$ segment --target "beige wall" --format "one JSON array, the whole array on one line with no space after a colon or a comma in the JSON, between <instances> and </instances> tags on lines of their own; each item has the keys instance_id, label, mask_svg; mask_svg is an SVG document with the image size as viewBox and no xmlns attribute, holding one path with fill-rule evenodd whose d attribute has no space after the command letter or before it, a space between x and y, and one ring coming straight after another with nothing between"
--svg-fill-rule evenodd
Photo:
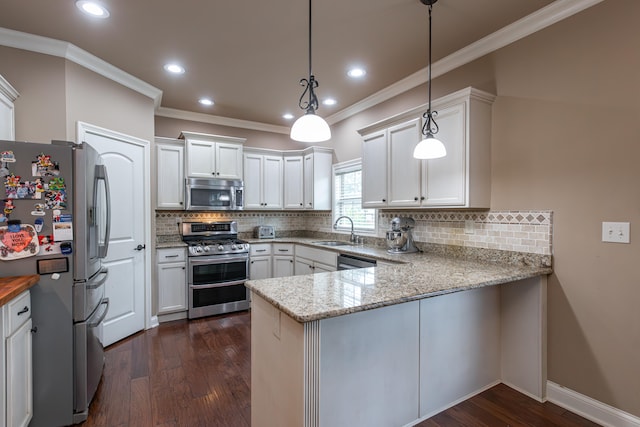
<instances>
[{"instance_id":1,"label":"beige wall","mask_svg":"<svg viewBox=\"0 0 640 427\"><path fill-rule=\"evenodd\" d=\"M16 131L15 136L17 140L36 142L49 142L53 139L66 140L65 117L66 104L65 93L65 60L56 57L0 46L0 73L19 93L18 99L14 102L15 110Z\"/></svg>"}]
</instances>

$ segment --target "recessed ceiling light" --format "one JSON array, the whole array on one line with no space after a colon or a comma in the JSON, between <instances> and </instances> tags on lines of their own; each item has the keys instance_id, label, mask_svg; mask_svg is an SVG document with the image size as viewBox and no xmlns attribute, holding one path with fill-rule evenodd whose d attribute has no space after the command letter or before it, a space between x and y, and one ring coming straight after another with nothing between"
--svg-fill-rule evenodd
<instances>
[{"instance_id":1,"label":"recessed ceiling light","mask_svg":"<svg viewBox=\"0 0 640 427\"><path fill-rule=\"evenodd\" d=\"M365 70L362 68L355 67L355 68L350 69L347 74L349 77L356 78L360 78L364 76L366 74L366 70Z\"/></svg>"},{"instance_id":2,"label":"recessed ceiling light","mask_svg":"<svg viewBox=\"0 0 640 427\"><path fill-rule=\"evenodd\" d=\"M174 63L164 64L164 69L169 72L175 74L181 74L185 73L185 71L184 67L183 67L178 64Z\"/></svg>"},{"instance_id":3,"label":"recessed ceiling light","mask_svg":"<svg viewBox=\"0 0 640 427\"><path fill-rule=\"evenodd\" d=\"M284 113L282 117L287 120L290 120L294 118L294 115L290 113L286 113L285 115Z\"/></svg>"},{"instance_id":4,"label":"recessed ceiling light","mask_svg":"<svg viewBox=\"0 0 640 427\"><path fill-rule=\"evenodd\" d=\"M214 101L208 98L200 98L198 102L203 105L206 106L210 106L214 105Z\"/></svg>"},{"instance_id":5,"label":"recessed ceiling light","mask_svg":"<svg viewBox=\"0 0 640 427\"><path fill-rule=\"evenodd\" d=\"M323 105L331 106L336 104L338 102L335 99L331 98L327 98L322 101Z\"/></svg>"},{"instance_id":6,"label":"recessed ceiling light","mask_svg":"<svg viewBox=\"0 0 640 427\"><path fill-rule=\"evenodd\" d=\"M96 1L84 0L76 0L76 5L82 12L91 16L104 19L110 17L109 11L100 3Z\"/></svg>"}]
</instances>

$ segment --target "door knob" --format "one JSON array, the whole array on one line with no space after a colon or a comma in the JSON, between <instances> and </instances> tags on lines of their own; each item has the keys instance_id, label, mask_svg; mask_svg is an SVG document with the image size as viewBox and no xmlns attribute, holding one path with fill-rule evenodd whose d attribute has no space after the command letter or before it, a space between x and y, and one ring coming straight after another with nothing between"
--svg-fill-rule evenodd
<instances>
[{"instance_id":1,"label":"door knob","mask_svg":"<svg viewBox=\"0 0 640 427\"><path fill-rule=\"evenodd\" d=\"M144 245L138 244L137 247L133 248L135 249L133 250L140 251L146 248L146 245Z\"/></svg>"}]
</instances>

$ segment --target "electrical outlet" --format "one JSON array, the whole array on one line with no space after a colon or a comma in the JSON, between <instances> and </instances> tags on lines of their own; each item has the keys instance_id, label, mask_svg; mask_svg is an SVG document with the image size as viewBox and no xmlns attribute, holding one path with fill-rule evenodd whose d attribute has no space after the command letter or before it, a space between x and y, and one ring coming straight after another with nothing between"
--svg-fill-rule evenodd
<instances>
[{"instance_id":1,"label":"electrical outlet","mask_svg":"<svg viewBox=\"0 0 640 427\"><path fill-rule=\"evenodd\" d=\"M630 222L602 222L602 242L623 243L630 243Z\"/></svg>"}]
</instances>

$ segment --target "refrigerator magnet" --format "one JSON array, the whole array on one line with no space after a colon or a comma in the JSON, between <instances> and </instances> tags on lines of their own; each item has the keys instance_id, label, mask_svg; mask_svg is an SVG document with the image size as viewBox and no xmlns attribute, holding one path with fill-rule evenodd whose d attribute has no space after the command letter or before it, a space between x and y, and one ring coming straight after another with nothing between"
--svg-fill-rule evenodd
<instances>
[{"instance_id":1,"label":"refrigerator magnet","mask_svg":"<svg viewBox=\"0 0 640 427\"><path fill-rule=\"evenodd\" d=\"M45 205L41 203L37 203L34 205L34 209L35 210L31 211L31 215L36 216L44 216L45 214Z\"/></svg>"},{"instance_id":2,"label":"refrigerator magnet","mask_svg":"<svg viewBox=\"0 0 640 427\"><path fill-rule=\"evenodd\" d=\"M42 153L37 156L37 160L32 163L32 176L58 176L60 172L58 162L52 161L51 156Z\"/></svg>"},{"instance_id":3,"label":"refrigerator magnet","mask_svg":"<svg viewBox=\"0 0 640 427\"><path fill-rule=\"evenodd\" d=\"M2 151L4 152L0 152L0 177L3 177L9 175L9 171L8 166L9 163L15 163L16 160L13 151Z\"/></svg>"},{"instance_id":4,"label":"refrigerator magnet","mask_svg":"<svg viewBox=\"0 0 640 427\"><path fill-rule=\"evenodd\" d=\"M12 212L15 207L15 206L12 199L6 199L8 200L4 200L3 212L6 217L8 218Z\"/></svg>"},{"instance_id":5,"label":"refrigerator magnet","mask_svg":"<svg viewBox=\"0 0 640 427\"><path fill-rule=\"evenodd\" d=\"M44 223L44 219L42 218L36 218L34 222L34 225L36 232L40 233L42 231Z\"/></svg>"},{"instance_id":6,"label":"refrigerator magnet","mask_svg":"<svg viewBox=\"0 0 640 427\"><path fill-rule=\"evenodd\" d=\"M72 222L54 222L53 225L53 235L55 241L68 241L73 240L73 229Z\"/></svg>"}]
</instances>

